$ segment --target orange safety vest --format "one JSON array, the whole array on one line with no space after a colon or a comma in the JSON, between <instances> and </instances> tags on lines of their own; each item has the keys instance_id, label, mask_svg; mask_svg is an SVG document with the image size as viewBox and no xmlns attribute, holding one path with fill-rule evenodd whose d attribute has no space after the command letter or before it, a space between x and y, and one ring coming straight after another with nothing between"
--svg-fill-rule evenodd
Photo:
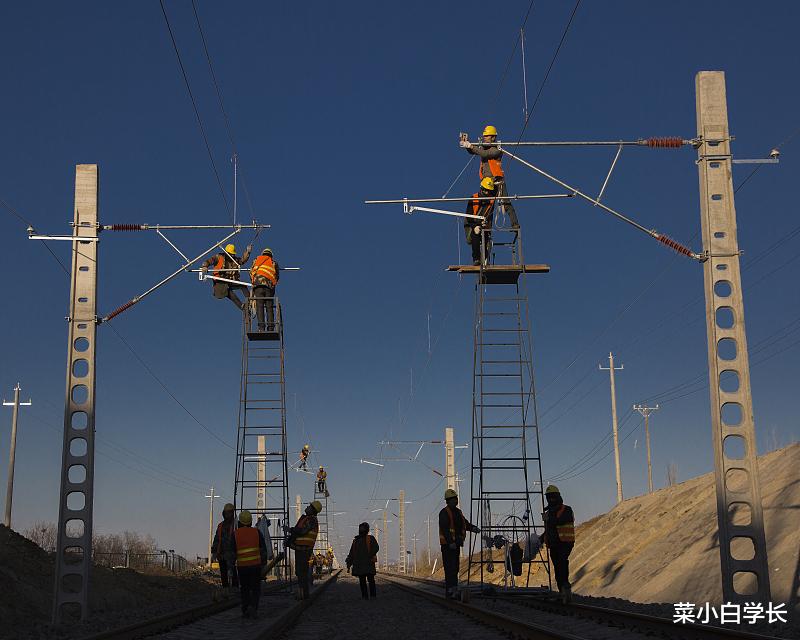
<instances>
[{"instance_id":1,"label":"orange safety vest","mask_svg":"<svg viewBox=\"0 0 800 640\"><path fill-rule=\"evenodd\" d=\"M252 527L244 527L236 530L235 534L236 550L237 554L236 563L238 567L257 566L261 565L261 557L258 530Z\"/></svg>"},{"instance_id":2,"label":"orange safety vest","mask_svg":"<svg viewBox=\"0 0 800 640\"><path fill-rule=\"evenodd\" d=\"M560 525L556 524L556 531L560 542L567 543L574 543L575 537L574 522L571 522ZM560 517L566 508L566 505L562 504L556 514L556 520Z\"/></svg>"},{"instance_id":3,"label":"orange safety vest","mask_svg":"<svg viewBox=\"0 0 800 640\"><path fill-rule=\"evenodd\" d=\"M225 258L227 257L222 254L217 254L217 261L213 268L213 275L220 277L228 277L228 272L224 269L225 265Z\"/></svg>"},{"instance_id":4,"label":"orange safety vest","mask_svg":"<svg viewBox=\"0 0 800 640\"><path fill-rule=\"evenodd\" d=\"M314 517L314 523L311 529L307 532L295 538L294 543L295 547L309 548L313 548L316 541L319 529L318 521ZM301 528L305 527L308 521L311 517L307 515L303 515L298 521L296 527Z\"/></svg>"},{"instance_id":5,"label":"orange safety vest","mask_svg":"<svg viewBox=\"0 0 800 640\"><path fill-rule=\"evenodd\" d=\"M502 166L502 159L490 159L485 162L481 162L479 168L479 177L481 180L486 177L503 178L504 176L504 172ZM484 176L484 168L485 164L488 164L490 173Z\"/></svg>"},{"instance_id":6,"label":"orange safety vest","mask_svg":"<svg viewBox=\"0 0 800 640\"><path fill-rule=\"evenodd\" d=\"M257 284L257 280L260 278L267 279L274 289L277 283L276 270L274 261L271 256L261 255L255 259L250 271L252 284Z\"/></svg>"},{"instance_id":7,"label":"orange safety vest","mask_svg":"<svg viewBox=\"0 0 800 640\"><path fill-rule=\"evenodd\" d=\"M449 530L452 540L458 545L460 541L456 539L455 521L453 512L449 506L445 507L448 514L449 520ZM461 512L462 530L464 537L466 537L466 532L467 526L466 519ZM443 531L440 528L440 544L443 545L447 544L447 541Z\"/></svg>"}]
</instances>

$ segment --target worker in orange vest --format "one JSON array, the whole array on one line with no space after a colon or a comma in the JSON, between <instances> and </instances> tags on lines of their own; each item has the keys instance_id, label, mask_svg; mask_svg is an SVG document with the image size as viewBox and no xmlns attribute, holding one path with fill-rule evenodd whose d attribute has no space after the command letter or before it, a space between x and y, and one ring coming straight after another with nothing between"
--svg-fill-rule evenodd
<instances>
[{"instance_id":1,"label":"worker in orange vest","mask_svg":"<svg viewBox=\"0 0 800 640\"><path fill-rule=\"evenodd\" d=\"M323 466L320 466L316 475L317 485L317 493L324 493L328 497L328 493L326 487L327 472L325 471Z\"/></svg>"},{"instance_id":2,"label":"worker in orange vest","mask_svg":"<svg viewBox=\"0 0 800 640\"><path fill-rule=\"evenodd\" d=\"M248 262L253 245L248 245L244 254L240 257L236 255L235 245L227 244L223 251L207 259L201 266L201 271L206 274L211 269L211 276L239 281L239 268ZM213 280L212 294L218 299L229 298L241 311L245 307L235 291L247 289L244 283L238 285L218 280ZM246 298L246 292L242 291Z\"/></svg>"},{"instance_id":3,"label":"worker in orange vest","mask_svg":"<svg viewBox=\"0 0 800 640\"><path fill-rule=\"evenodd\" d=\"M232 540L232 549L235 554L240 585L242 617L247 618L256 618L258 610L262 577L262 566L266 564L268 555L266 544L263 536L257 528L252 527L252 514L247 510L242 510L239 515L239 525Z\"/></svg>"},{"instance_id":4,"label":"worker in orange vest","mask_svg":"<svg viewBox=\"0 0 800 640\"><path fill-rule=\"evenodd\" d=\"M460 146L465 149L471 154L476 155L480 158L479 177L482 181L485 177L492 177L497 187L498 195L501 199L500 203L510 220L512 229L516 230L520 228L517 216L512 203L507 197L508 193L502 163L503 151L496 146L498 132L495 126L487 125L484 129L482 137L482 144L473 144L464 138L460 142Z\"/></svg>"},{"instance_id":5,"label":"worker in orange vest","mask_svg":"<svg viewBox=\"0 0 800 640\"><path fill-rule=\"evenodd\" d=\"M571 585L569 581L569 556L574 546L575 537L574 524L574 515L571 507L565 505L559 490L555 485L550 485L544 490L547 503L543 515L545 532L540 536L540 544L546 544L549 551L549 557L552 562L556 581L561 599L564 604L569 604L571 600Z\"/></svg>"},{"instance_id":6,"label":"worker in orange vest","mask_svg":"<svg viewBox=\"0 0 800 640\"><path fill-rule=\"evenodd\" d=\"M304 514L290 530L286 546L295 551L295 572L300 588L300 600L309 598L310 577L309 564L313 557L313 550L319 531L319 524L317 516L322 510L322 503L316 500L308 504Z\"/></svg>"},{"instance_id":7,"label":"worker in orange vest","mask_svg":"<svg viewBox=\"0 0 800 640\"><path fill-rule=\"evenodd\" d=\"M212 543L212 553L211 562L218 561L222 587L229 588L229 576L232 580L231 584L234 588L239 586L238 578L235 563L235 556L231 551L231 541L235 532L234 515L235 511L234 504L226 503L222 510L223 521L218 524Z\"/></svg>"},{"instance_id":8,"label":"worker in orange vest","mask_svg":"<svg viewBox=\"0 0 800 640\"><path fill-rule=\"evenodd\" d=\"M446 506L439 512L439 534L442 556L442 562L445 574L445 592L446 598L453 598L457 589L460 560L460 549L464 544L467 532L480 533L480 529L468 522L462 511L457 506L459 497L454 489L447 489L444 495Z\"/></svg>"},{"instance_id":9,"label":"worker in orange vest","mask_svg":"<svg viewBox=\"0 0 800 640\"><path fill-rule=\"evenodd\" d=\"M271 248L265 248L260 255L254 261L250 271L251 279L253 286L250 299L255 301L257 319L259 331L264 332L265 330L274 331L274 298L280 271L278 263L274 259ZM268 328L265 324L265 306L266 308L267 322Z\"/></svg>"},{"instance_id":10,"label":"worker in orange vest","mask_svg":"<svg viewBox=\"0 0 800 640\"><path fill-rule=\"evenodd\" d=\"M468 201L466 209L466 214L481 216L483 220L478 220L474 218L464 218L464 226L467 243L471 245L473 262L474 266L487 263L491 252L491 234L495 200L478 200L477 198L495 197L497 193L493 177L482 178L479 192L474 194L472 200Z\"/></svg>"}]
</instances>

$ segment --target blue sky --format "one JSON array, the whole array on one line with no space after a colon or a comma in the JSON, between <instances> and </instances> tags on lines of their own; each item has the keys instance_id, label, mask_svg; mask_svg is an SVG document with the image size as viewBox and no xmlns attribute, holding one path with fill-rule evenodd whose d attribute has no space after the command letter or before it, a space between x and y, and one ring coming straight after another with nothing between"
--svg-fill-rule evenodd
<instances>
[{"instance_id":1,"label":"blue sky","mask_svg":"<svg viewBox=\"0 0 800 640\"><path fill-rule=\"evenodd\" d=\"M376 459L381 438L438 439L448 424L465 443L470 427L473 286L442 269L457 261L461 231L453 220L361 204L365 198L442 195L465 164L456 135L493 122L507 138L518 136L523 120L523 80L519 49L499 84L529 2L503 2L489 18L485 2L409 3L197 3L257 219L273 226L263 237L283 265L303 268L283 278L279 291L285 310L290 449L310 441L329 471L342 540L373 509L369 497L386 498L406 489L410 530L425 535L423 520L440 502L441 447L422 452L424 463L388 463L381 474L358 459ZM610 430L608 375L596 369L612 349L626 368L618 376L624 486L627 497L647 490L642 432L637 418L623 418L631 405L666 392L652 421L655 485L663 486L666 464L675 461L681 479L712 469L707 389L681 384L704 376L706 365L701 268L577 199L519 206L528 260L552 265L551 274L529 278L545 477L555 477L581 520L614 505L614 474L607 444L570 471ZM103 223L221 224L228 220L158 3L30 3L7 7L2 28L4 153L0 154L0 196L42 232L65 233L72 216L74 164L99 163ZM735 156L762 157L799 128L795 4L584 2L580 7L525 133L526 139L610 139L695 134L694 74L703 69L725 69ZM95 530L139 530L192 557L206 548L207 505L204 488L213 484L226 500L232 491L234 456L168 396L108 326L99 327ZM22 410L17 455L14 527L56 518L61 444L68 280L44 247L25 238L25 224L5 210L0 217L6 261L20 285L7 278L0 387L8 399L17 380L35 404ZM785 143L780 165L763 167L736 196L739 231L743 270L755 416L761 450L800 436L791 401L798 377L799 260L795 195L798 137ZM115 320L113 326L181 402L222 440L234 441L240 360L239 322L233 308L187 274ZM604 200L640 221L700 250L695 152L628 149L622 155ZM176 268L176 254L152 234L106 234L101 242L100 312L112 310ZM229 201L232 193L231 151L189 2L169 1L166 7ZM526 25L527 84L533 101L574 4L538 1ZM613 155L613 149L527 151L524 155L572 184L597 193ZM505 161L512 193L550 193L555 189L524 167ZM5 477L10 416L6 408L0 426L0 477ZM183 248L200 250L215 235L174 235ZM472 194L476 181L472 166L453 188L452 195ZM310 495L311 479L294 473L291 494ZM746 166L734 170L737 185L752 171ZM240 191L240 218L251 215ZM65 261L69 248L61 244L52 249ZM468 453L458 463L467 475ZM428 314L433 348L428 352Z\"/></svg>"}]
</instances>

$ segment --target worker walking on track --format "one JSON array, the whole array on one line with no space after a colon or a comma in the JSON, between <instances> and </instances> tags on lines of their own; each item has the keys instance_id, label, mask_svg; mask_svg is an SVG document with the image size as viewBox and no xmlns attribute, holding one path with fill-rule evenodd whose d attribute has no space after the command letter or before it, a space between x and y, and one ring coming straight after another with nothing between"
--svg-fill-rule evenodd
<instances>
[{"instance_id":1,"label":"worker walking on track","mask_svg":"<svg viewBox=\"0 0 800 640\"><path fill-rule=\"evenodd\" d=\"M253 245L248 245L244 254L240 257L236 255L235 245L227 244L223 251L207 259L201 266L201 271L206 274L211 267L211 275L217 278L239 281L239 269L248 262ZM246 290L246 285L242 284L238 285L220 280L213 280L212 294L218 299L229 298L241 311L245 307L236 292L238 290ZM243 291L246 301L247 292Z\"/></svg>"},{"instance_id":2,"label":"worker walking on track","mask_svg":"<svg viewBox=\"0 0 800 640\"><path fill-rule=\"evenodd\" d=\"M479 176L481 180L487 177L493 177L497 190L497 195L501 198L500 203L510 220L512 229L517 231L520 227L515 209L509 198L502 164L502 158L503 152L497 147L497 128L492 125L488 125L484 128L481 145L473 144L463 138L459 144L471 154L476 155L480 158Z\"/></svg>"},{"instance_id":3,"label":"worker walking on track","mask_svg":"<svg viewBox=\"0 0 800 640\"><path fill-rule=\"evenodd\" d=\"M316 476L317 482L317 492L326 494L327 498L326 482L327 474L323 466L319 466L319 468Z\"/></svg>"},{"instance_id":4,"label":"worker walking on track","mask_svg":"<svg viewBox=\"0 0 800 640\"><path fill-rule=\"evenodd\" d=\"M234 513L235 509L233 504L229 503L224 505L222 513L223 521L218 524L212 543L212 553L211 562L217 561L219 565L221 584L223 588L228 588L230 583L234 588L239 586L238 576L235 561L235 555L232 551L231 544L235 531Z\"/></svg>"},{"instance_id":5,"label":"worker walking on track","mask_svg":"<svg viewBox=\"0 0 800 640\"><path fill-rule=\"evenodd\" d=\"M445 574L445 594L448 599L454 597L457 589L460 560L460 549L464 544L467 532L480 533L480 529L467 521L461 510L457 507L458 501L458 494L452 489L447 489L444 495L446 506L439 512L439 534L442 556L442 562Z\"/></svg>"},{"instance_id":6,"label":"worker walking on track","mask_svg":"<svg viewBox=\"0 0 800 640\"><path fill-rule=\"evenodd\" d=\"M232 540L232 548L235 554L240 584L242 618L256 618L258 610L262 577L262 566L266 565L268 552L264 538L258 529L252 527L252 514L247 510L242 510L239 515L239 525Z\"/></svg>"},{"instance_id":7,"label":"worker walking on track","mask_svg":"<svg viewBox=\"0 0 800 640\"><path fill-rule=\"evenodd\" d=\"M251 280L253 285L251 297L255 304L259 332L275 331L275 305L274 301L275 291L280 275L279 265L273 256L271 248L265 248L260 255L254 261L250 270ZM265 307L266 309L266 325L265 322Z\"/></svg>"},{"instance_id":8,"label":"worker walking on track","mask_svg":"<svg viewBox=\"0 0 800 640\"><path fill-rule=\"evenodd\" d=\"M362 599L376 598L376 586L375 582L377 555L379 548L378 542L369 532L369 524L363 521L359 526L358 535L354 537L350 550L346 559L346 564L348 571L352 570L352 575L359 578ZM366 587L369 582L369 589Z\"/></svg>"},{"instance_id":9,"label":"worker walking on track","mask_svg":"<svg viewBox=\"0 0 800 640\"><path fill-rule=\"evenodd\" d=\"M477 266L488 263L491 250L491 234L495 200L480 200L476 198L494 197L497 193L494 181L491 177L482 179L479 192L474 194L472 200L468 201L466 211L467 215L482 216L482 221L474 218L464 218L464 226L467 243L471 245L473 265Z\"/></svg>"},{"instance_id":10,"label":"worker walking on track","mask_svg":"<svg viewBox=\"0 0 800 640\"><path fill-rule=\"evenodd\" d=\"M547 502L543 515L545 531L540 538L540 542L547 545L561 599L564 604L569 604L571 600L571 585L569 581L569 556L574 546L575 537L574 526L574 515L571 507L565 505L559 490L555 485L549 485L544 492Z\"/></svg>"},{"instance_id":11,"label":"worker walking on track","mask_svg":"<svg viewBox=\"0 0 800 640\"><path fill-rule=\"evenodd\" d=\"M290 530L286 546L295 551L295 572L300 588L300 600L309 598L310 577L309 564L313 557L313 550L319 531L319 526L317 515L322 511L322 504L315 500L307 506L304 514Z\"/></svg>"}]
</instances>

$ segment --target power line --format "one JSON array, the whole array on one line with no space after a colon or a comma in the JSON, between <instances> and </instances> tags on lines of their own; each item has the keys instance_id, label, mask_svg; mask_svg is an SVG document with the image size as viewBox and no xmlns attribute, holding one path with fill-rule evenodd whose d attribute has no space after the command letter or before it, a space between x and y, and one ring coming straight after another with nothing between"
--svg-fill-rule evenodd
<instances>
[{"instance_id":1,"label":"power line","mask_svg":"<svg viewBox=\"0 0 800 640\"><path fill-rule=\"evenodd\" d=\"M188 78L166 11L163 0L159 0L162 12L171 40L184 82L192 104L204 143L207 151L226 210L230 212L230 209L224 189L203 124Z\"/></svg>"},{"instance_id":2,"label":"power line","mask_svg":"<svg viewBox=\"0 0 800 640\"><path fill-rule=\"evenodd\" d=\"M510 55L500 79L494 96L487 112L488 116L490 118L499 98L501 90L521 39L521 35L527 23L529 17L534 7L535 0L531 0L520 27L517 32L518 34Z\"/></svg>"}]
</instances>

